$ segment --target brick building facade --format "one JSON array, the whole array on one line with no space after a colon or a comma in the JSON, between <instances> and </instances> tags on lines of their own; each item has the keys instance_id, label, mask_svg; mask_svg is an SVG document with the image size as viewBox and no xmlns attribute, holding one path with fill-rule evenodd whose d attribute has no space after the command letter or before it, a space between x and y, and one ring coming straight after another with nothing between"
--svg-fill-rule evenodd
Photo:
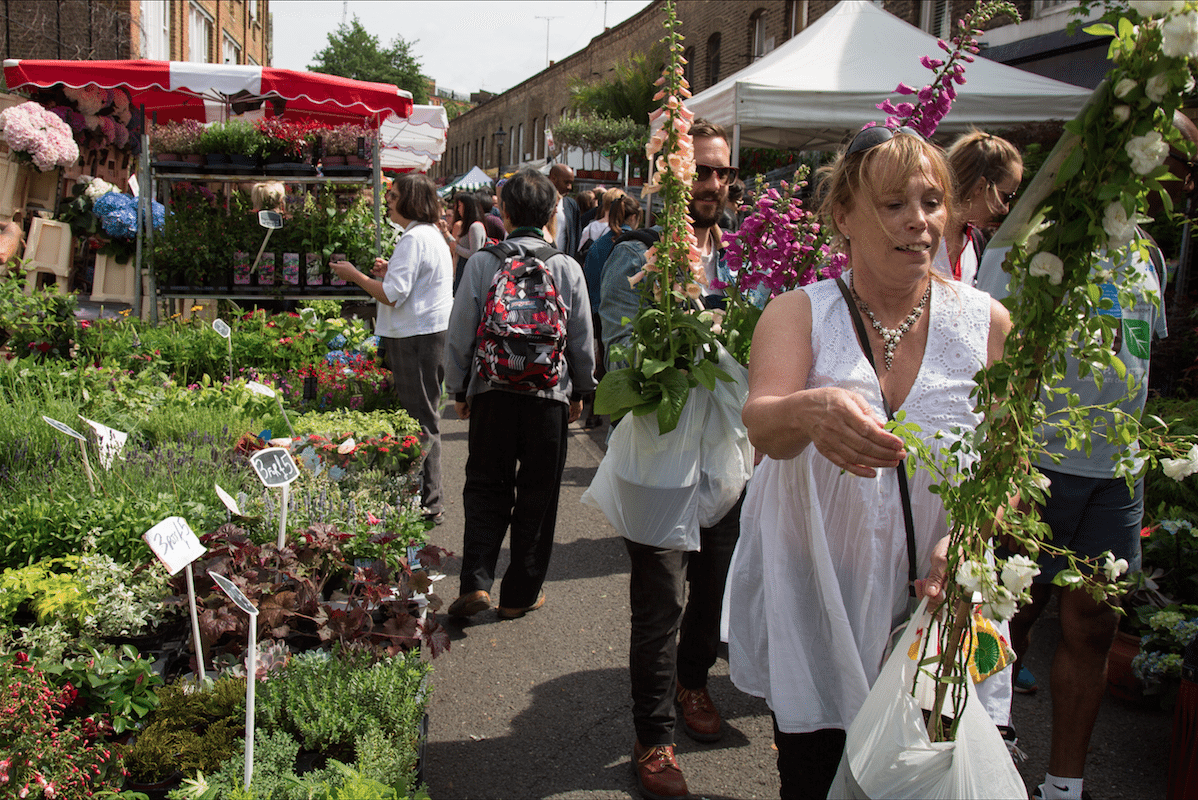
<instances>
[{"instance_id":1,"label":"brick building facade","mask_svg":"<svg viewBox=\"0 0 1198 800\"><path fill-rule=\"evenodd\" d=\"M5 58L86 60L147 58L156 60L201 61L209 63L270 64L269 0L0 0L0 50Z\"/></svg>"},{"instance_id":2,"label":"brick building facade","mask_svg":"<svg viewBox=\"0 0 1198 800\"><path fill-rule=\"evenodd\" d=\"M602 81L613 65L636 53L648 52L663 36L664 0L655 0L634 16L594 38L586 47L454 119L449 129L445 156L429 173L436 178L446 178L466 172L475 165L487 170L527 163L544 164L549 155L544 130L567 113L573 79ZM790 39L836 5L837 0L677 0L676 7L684 38L688 77L695 94L726 78ZM1077 4L1072 0L1016 0L1015 5L1026 22L1018 26L999 19L987 33L1003 44L1003 61L1060 79L1059 53L1069 10ZM884 0L880 4L891 13L932 34L948 39L956 19L974 7L974 0ZM1097 62L1086 67L1087 80L1073 79L1080 85L1096 85L1105 71L1101 51ZM577 169L585 163L581 152L554 155ZM1088 48L1091 38L1080 34L1067 45L1074 50ZM1043 41L1039 47L1022 46L1039 35ZM502 153L495 133L504 130ZM585 166L594 165L588 155Z\"/></svg>"}]
</instances>

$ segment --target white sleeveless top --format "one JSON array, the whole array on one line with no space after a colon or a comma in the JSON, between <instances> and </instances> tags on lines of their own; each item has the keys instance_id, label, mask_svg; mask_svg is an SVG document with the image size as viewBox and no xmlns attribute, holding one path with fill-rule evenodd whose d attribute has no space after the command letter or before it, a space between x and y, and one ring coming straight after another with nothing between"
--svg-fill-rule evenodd
<instances>
[{"instance_id":1,"label":"white sleeveless top","mask_svg":"<svg viewBox=\"0 0 1198 800\"><path fill-rule=\"evenodd\" d=\"M908 559L901 501L894 469L882 469L873 480L844 473L810 445L792 460L764 459L751 478L743 507L740 538L731 565L725 597L732 680L740 690L766 699L784 733L802 733L824 728L848 728L880 671L889 631L904 619L907 603ZM973 375L985 364L990 324L990 296L961 283L946 284L933 280L929 309L930 327L923 360L911 391L901 408L928 441L938 431L953 427L974 428L981 419L972 410ZM879 382L859 346L845 302L834 280L803 287L812 302L813 363L807 389L836 385L861 394L884 420ZM930 474L920 469L909 482L917 544L916 573L926 576L932 545L948 532L944 509L937 495L929 493Z\"/></svg>"}]
</instances>

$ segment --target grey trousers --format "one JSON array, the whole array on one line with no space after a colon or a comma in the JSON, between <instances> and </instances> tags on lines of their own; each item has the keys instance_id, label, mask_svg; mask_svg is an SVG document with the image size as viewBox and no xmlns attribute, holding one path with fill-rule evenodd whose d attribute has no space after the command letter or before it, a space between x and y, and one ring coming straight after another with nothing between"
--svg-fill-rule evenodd
<instances>
[{"instance_id":1,"label":"grey trousers","mask_svg":"<svg viewBox=\"0 0 1198 800\"><path fill-rule=\"evenodd\" d=\"M440 427L442 386L444 375L443 356L448 337L448 330L436 333L400 338L380 337L392 372L396 396L402 408L420 423L429 440L428 449L423 466L421 496L422 505L427 513L436 513L443 510L441 470L441 442Z\"/></svg>"}]
</instances>

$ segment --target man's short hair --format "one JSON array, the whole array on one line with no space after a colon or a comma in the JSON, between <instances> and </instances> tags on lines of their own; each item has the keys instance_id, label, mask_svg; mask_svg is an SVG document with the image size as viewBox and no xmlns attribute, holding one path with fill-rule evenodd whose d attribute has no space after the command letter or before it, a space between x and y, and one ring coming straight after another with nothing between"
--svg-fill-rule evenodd
<instances>
[{"instance_id":1,"label":"man's short hair","mask_svg":"<svg viewBox=\"0 0 1198 800\"><path fill-rule=\"evenodd\" d=\"M514 227L544 227L555 212L557 201L556 189L546 176L534 169L527 167L521 169L505 183L502 189L501 201L505 213Z\"/></svg>"},{"instance_id":2,"label":"man's short hair","mask_svg":"<svg viewBox=\"0 0 1198 800\"><path fill-rule=\"evenodd\" d=\"M694 138L721 138L727 142L731 143L727 130L722 126L697 116L693 121L688 133Z\"/></svg>"}]
</instances>

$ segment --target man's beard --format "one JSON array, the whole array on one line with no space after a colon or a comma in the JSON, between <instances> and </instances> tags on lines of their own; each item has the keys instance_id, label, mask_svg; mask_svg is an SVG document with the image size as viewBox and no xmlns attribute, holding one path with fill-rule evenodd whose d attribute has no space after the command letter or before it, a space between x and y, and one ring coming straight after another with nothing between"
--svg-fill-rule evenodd
<instances>
[{"instance_id":1,"label":"man's beard","mask_svg":"<svg viewBox=\"0 0 1198 800\"><path fill-rule=\"evenodd\" d=\"M694 221L694 228L708 228L712 227L718 223L725 207L726 197L722 198L717 194L709 193L701 197L693 197L688 209L690 215ZM716 201L716 207L711 215L705 215L698 211L696 205L696 200Z\"/></svg>"}]
</instances>

